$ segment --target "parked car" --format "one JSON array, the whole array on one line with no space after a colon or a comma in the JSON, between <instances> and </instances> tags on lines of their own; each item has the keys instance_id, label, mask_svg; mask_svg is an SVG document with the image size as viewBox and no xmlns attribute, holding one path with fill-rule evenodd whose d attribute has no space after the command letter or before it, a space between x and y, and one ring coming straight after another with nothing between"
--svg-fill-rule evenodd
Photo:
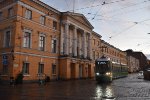
<instances>
[{"instance_id":1,"label":"parked car","mask_svg":"<svg viewBox=\"0 0 150 100\"><path fill-rule=\"evenodd\" d=\"M138 75L138 79L143 79L144 78L143 73L143 71L139 71Z\"/></svg>"},{"instance_id":2,"label":"parked car","mask_svg":"<svg viewBox=\"0 0 150 100\"><path fill-rule=\"evenodd\" d=\"M144 70L144 79L146 80L150 80L150 68L148 68Z\"/></svg>"}]
</instances>

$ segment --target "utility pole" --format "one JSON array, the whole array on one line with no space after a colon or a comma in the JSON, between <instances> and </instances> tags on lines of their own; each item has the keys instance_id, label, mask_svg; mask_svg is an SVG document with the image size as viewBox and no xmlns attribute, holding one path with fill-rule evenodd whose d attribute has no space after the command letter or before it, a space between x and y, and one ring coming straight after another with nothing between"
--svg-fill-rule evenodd
<instances>
[{"instance_id":1,"label":"utility pole","mask_svg":"<svg viewBox=\"0 0 150 100\"><path fill-rule=\"evenodd\" d=\"M74 0L73 5L73 14L75 11L74 12L75 9L75 0Z\"/></svg>"}]
</instances>

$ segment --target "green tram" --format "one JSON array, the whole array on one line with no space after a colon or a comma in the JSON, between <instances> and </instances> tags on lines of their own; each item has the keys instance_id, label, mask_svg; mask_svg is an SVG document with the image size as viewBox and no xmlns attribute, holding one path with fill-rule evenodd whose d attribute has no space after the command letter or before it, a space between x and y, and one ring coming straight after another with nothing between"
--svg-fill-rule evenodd
<instances>
[{"instance_id":1,"label":"green tram","mask_svg":"<svg viewBox=\"0 0 150 100\"><path fill-rule=\"evenodd\" d=\"M117 78L126 77L128 74L128 69L126 64L122 64L115 62L110 61L109 59L103 56L100 58L96 59L95 64L95 77L97 82L112 82L112 80Z\"/></svg>"}]
</instances>

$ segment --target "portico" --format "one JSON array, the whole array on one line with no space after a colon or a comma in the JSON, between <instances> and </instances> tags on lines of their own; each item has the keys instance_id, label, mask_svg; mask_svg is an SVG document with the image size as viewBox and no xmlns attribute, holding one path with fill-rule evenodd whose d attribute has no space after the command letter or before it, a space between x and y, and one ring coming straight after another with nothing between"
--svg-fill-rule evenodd
<instances>
[{"instance_id":1,"label":"portico","mask_svg":"<svg viewBox=\"0 0 150 100\"><path fill-rule=\"evenodd\" d=\"M87 73L94 73L92 69L93 65L91 61L92 57L91 41L92 35L92 31L93 27L91 25L83 15L79 14L72 14L67 12L67 13L64 14L61 24L61 28L60 43L60 73L63 79L81 78L86 78L94 76L94 75ZM63 74L64 71L61 71L65 69L67 74ZM90 66L92 67L88 67L88 65ZM92 72L89 72L90 71Z\"/></svg>"}]
</instances>

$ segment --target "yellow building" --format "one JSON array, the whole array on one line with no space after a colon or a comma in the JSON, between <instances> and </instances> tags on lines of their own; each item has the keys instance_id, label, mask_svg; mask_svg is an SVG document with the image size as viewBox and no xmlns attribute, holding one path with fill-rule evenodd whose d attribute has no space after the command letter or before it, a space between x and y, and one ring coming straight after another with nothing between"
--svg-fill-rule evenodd
<instances>
[{"instance_id":1,"label":"yellow building","mask_svg":"<svg viewBox=\"0 0 150 100\"><path fill-rule=\"evenodd\" d=\"M0 3L1 6L0 15L1 22L0 27L0 33L1 41L0 39L1 46L0 50L1 54L1 60L0 58L1 63L0 68L1 78L5 79L9 79L11 76L16 78L19 73L23 73L24 80L36 80L40 77L48 76L52 79L57 79L59 78L64 79L81 78L94 77L94 71L93 64L91 60L92 57L91 52L91 43L92 31L93 27L85 17L84 15L67 12L63 13L56 10L38 0L2 0Z\"/></svg>"},{"instance_id":2,"label":"yellow building","mask_svg":"<svg viewBox=\"0 0 150 100\"><path fill-rule=\"evenodd\" d=\"M35 81L46 76L50 77L51 80L62 79L66 80L69 79L90 78L94 77L94 73L95 59L102 56L102 51L101 36L97 33L93 31L93 27L83 14L74 13L68 12L61 12L53 8L38 0L0 0L0 63L0 72L2 80L9 80L10 76L16 78L19 73L23 73L23 80L30 81ZM117 58L124 63L126 63L125 58L125 54L118 51L121 58ZM113 57L115 55L110 53Z\"/></svg>"},{"instance_id":3,"label":"yellow building","mask_svg":"<svg viewBox=\"0 0 150 100\"><path fill-rule=\"evenodd\" d=\"M49 76L52 79L56 79L58 75L58 63L59 49L60 27L59 29L60 23L60 17L61 13L60 12L37 0L1 0L0 5L0 19L1 17L0 24L0 35L1 39L0 40L1 45L0 49L1 57L0 61L3 62L0 64L1 78L5 79L9 79L9 77L16 77L19 73L23 73L24 79L25 80L36 80L40 77L45 77L45 75Z\"/></svg>"}]
</instances>

